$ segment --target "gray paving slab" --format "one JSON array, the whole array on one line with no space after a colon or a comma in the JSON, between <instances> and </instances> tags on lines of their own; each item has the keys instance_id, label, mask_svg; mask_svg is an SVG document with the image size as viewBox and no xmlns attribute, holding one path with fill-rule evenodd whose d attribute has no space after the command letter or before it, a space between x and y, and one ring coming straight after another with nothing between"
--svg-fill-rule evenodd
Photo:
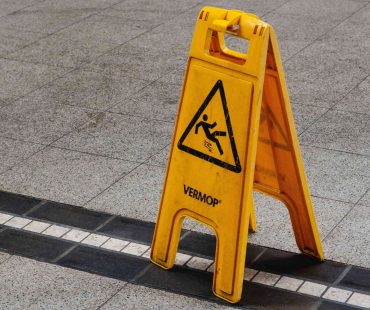
<instances>
[{"instance_id":1,"label":"gray paving slab","mask_svg":"<svg viewBox=\"0 0 370 310\"><path fill-rule=\"evenodd\" d=\"M4 263L5 261L11 257L11 255L3 252L0 252L0 264Z\"/></svg>"},{"instance_id":2,"label":"gray paving slab","mask_svg":"<svg viewBox=\"0 0 370 310\"><path fill-rule=\"evenodd\" d=\"M7 297L0 300L0 308L5 309L93 309L98 309L99 305L103 303L123 287L126 283L120 281L95 275L89 273L66 268L36 261L20 257L14 256L6 262L0 265L1 282L0 289L1 295Z\"/></svg>"},{"instance_id":3,"label":"gray paving slab","mask_svg":"<svg viewBox=\"0 0 370 310\"><path fill-rule=\"evenodd\" d=\"M153 156L148 160L146 162L147 164L165 167L167 166L168 159L171 146L172 145L168 145L158 153Z\"/></svg>"},{"instance_id":4,"label":"gray paving slab","mask_svg":"<svg viewBox=\"0 0 370 310\"><path fill-rule=\"evenodd\" d=\"M368 205L369 207L370 203L370 187L366 194L362 197L358 203L361 205Z\"/></svg>"},{"instance_id":5,"label":"gray paving slab","mask_svg":"<svg viewBox=\"0 0 370 310\"><path fill-rule=\"evenodd\" d=\"M19 97L28 93L33 90L62 75L66 72L66 69L53 67L45 65L28 63L5 59L0 59L0 71L2 73L0 77L0 99L9 103Z\"/></svg>"},{"instance_id":6,"label":"gray paving slab","mask_svg":"<svg viewBox=\"0 0 370 310\"><path fill-rule=\"evenodd\" d=\"M97 156L61 149L48 147L28 159L21 164L2 174L0 182L0 189L13 192L65 203L77 205L83 205L119 179L128 172L135 168L136 164L120 160Z\"/></svg>"},{"instance_id":7,"label":"gray paving slab","mask_svg":"<svg viewBox=\"0 0 370 310\"><path fill-rule=\"evenodd\" d=\"M5 56L10 53L22 48L32 43L45 36L45 34L34 32L27 31L23 31L16 29L1 27L0 30L0 56Z\"/></svg>"},{"instance_id":8,"label":"gray paving slab","mask_svg":"<svg viewBox=\"0 0 370 310\"><path fill-rule=\"evenodd\" d=\"M53 145L78 151L87 152L99 155L112 157L137 162L142 162L158 152L171 141L173 127L172 123L150 120L138 117L101 112L96 118L76 131L75 131L53 143Z\"/></svg>"},{"instance_id":9,"label":"gray paving slab","mask_svg":"<svg viewBox=\"0 0 370 310\"><path fill-rule=\"evenodd\" d=\"M295 122L296 130L298 135L300 134L311 125L321 116L329 109L310 105L302 104L296 104L292 103L292 109Z\"/></svg>"},{"instance_id":10,"label":"gray paving slab","mask_svg":"<svg viewBox=\"0 0 370 310\"><path fill-rule=\"evenodd\" d=\"M129 22L125 19L112 16L99 15L94 15L87 18L66 28L57 34L73 40L82 41L86 41L86 40L98 43L105 42L115 44L121 44L145 32L150 28L147 25L138 23L134 21Z\"/></svg>"},{"instance_id":11,"label":"gray paving slab","mask_svg":"<svg viewBox=\"0 0 370 310\"><path fill-rule=\"evenodd\" d=\"M370 76L362 82L344 97L335 107L339 110L361 113L370 115Z\"/></svg>"},{"instance_id":12,"label":"gray paving slab","mask_svg":"<svg viewBox=\"0 0 370 310\"><path fill-rule=\"evenodd\" d=\"M94 70L105 70L110 67L115 67L120 69L123 75L129 76L135 78L151 81L155 81L164 75L181 66L186 62L187 56L187 52L181 51L179 54L177 51L169 50L154 49L150 47L143 47L139 45L140 37L139 37L116 48L95 59L88 67Z\"/></svg>"},{"instance_id":13,"label":"gray paving slab","mask_svg":"<svg viewBox=\"0 0 370 310\"><path fill-rule=\"evenodd\" d=\"M77 128L90 120L95 119L96 115L95 111L68 106L57 103L45 96L46 89L40 89L25 97L18 100L12 104L2 108L0 115L0 135L6 137L23 140L36 143L49 144L71 131Z\"/></svg>"},{"instance_id":14,"label":"gray paving slab","mask_svg":"<svg viewBox=\"0 0 370 310\"><path fill-rule=\"evenodd\" d=\"M156 309L160 310L165 309L195 309L193 310L202 309L234 309L234 308L189 297L171 293L151 288L130 284L129 284L121 290L101 308L102 310L127 309Z\"/></svg>"},{"instance_id":15,"label":"gray paving slab","mask_svg":"<svg viewBox=\"0 0 370 310\"><path fill-rule=\"evenodd\" d=\"M286 72L287 82L292 102L300 104L310 104L325 107L331 107L345 96L365 78L369 74L368 69L358 65L358 56L354 54L343 53L340 46L336 46L330 43L325 39L316 41L299 53L287 60L284 65Z\"/></svg>"},{"instance_id":16,"label":"gray paving slab","mask_svg":"<svg viewBox=\"0 0 370 310\"><path fill-rule=\"evenodd\" d=\"M158 25L163 23L198 4L202 2L199 0L188 0L190 1L172 0L154 1L146 0L128 0L119 3L111 7L116 11L114 16L120 16L125 19L129 21L142 21L142 22L152 26ZM105 10L103 13L104 14L108 13ZM113 14L113 12L109 12L108 14Z\"/></svg>"},{"instance_id":17,"label":"gray paving slab","mask_svg":"<svg viewBox=\"0 0 370 310\"><path fill-rule=\"evenodd\" d=\"M261 17L268 13L268 12L273 11L288 1L289 0L272 0L250 1L247 2L243 0L210 0L203 2L205 5L218 7L222 7L228 9L233 9L240 10L248 12L253 13Z\"/></svg>"},{"instance_id":18,"label":"gray paving slab","mask_svg":"<svg viewBox=\"0 0 370 310\"><path fill-rule=\"evenodd\" d=\"M289 1L264 17L271 25L276 26L276 31L283 60L289 59L292 56L337 25L345 18L357 11L367 3L366 1L331 0L327 1L313 0L310 1L300 0Z\"/></svg>"},{"instance_id":19,"label":"gray paving slab","mask_svg":"<svg viewBox=\"0 0 370 310\"><path fill-rule=\"evenodd\" d=\"M310 145L359 154L370 156L370 115L354 113L346 111L339 111L335 109L331 110L318 120L307 130L300 136L300 141L305 145Z\"/></svg>"},{"instance_id":20,"label":"gray paving slab","mask_svg":"<svg viewBox=\"0 0 370 310\"><path fill-rule=\"evenodd\" d=\"M80 107L101 110L105 110L112 106L116 105L135 93L150 83L145 81L131 78L123 76L120 70L112 67L108 70L98 72L81 69L77 69L52 82L38 91L39 101L50 102L56 105L63 104Z\"/></svg>"},{"instance_id":21,"label":"gray paving slab","mask_svg":"<svg viewBox=\"0 0 370 310\"><path fill-rule=\"evenodd\" d=\"M370 266L370 224L369 226L370 218L370 207L368 206L356 205L340 224L332 231L330 235L325 238L324 242L324 246L328 255L334 260L352 264L369 268Z\"/></svg>"},{"instance_id":22,"label":"gray paving slab","mask_svg":"<svg viewBox=\"0 0 370 310\"><path fill-rule=\"evenodd\" d=\"M179 67L179 68L169 72L162 76L158 81L159 82L165 83L182 85L184 80L186 68L186 64L183 65Z\"/></svg>"},{"instance_id":23,"label":"gray paving slab","mask_svg":"<svg viewBox=\"0 0 370 310\"><path fill-rule=\"evenodd\" d=\"M65 36L62 36L58 34L54 34L46 37L28 46L13 53L7 55L7 58L35 63L40 63L58 67L73 68L92 61L93 59L116 46L116 44L104 41L97 41L92 38L87 38L84 40L71 39Z\"/></svg>"},{"instance_id":24,"label":"gray paving slab","mask_svg":"<svg viewBox=\"0 0 370 310\"><path fill-rule=\"evenodd\" d=\"M154 119L174 122L176 118L178 107L178 102L181 95L181 85L164 83L156 81L138 92L134 95L121 101L121 102L110 109L111 112L141 116L150 119Z\"/></svg>"},{"instance_id":25,"label":"gray paving slab","mask_svg":"<svg viewBox=\"0 0 370 310\"><path fill-rule=\"evenodd\" d=\"M300 252L296 244L288 210L280 201L256 192L254 194L254 203L256 212L257 226L257 232L249 234L249 240L248 242L268 247L280 249L293 252ZM353 204L336 201L317 197L312 197L312 202L321 238L325 238L347 214L353 206ZM196 224L192 230L208 233L209 229L202 225Z\"/></svg>"},{"instance_id":26,"label":"gray paving slab","mask_svg":"<svg viewBox=\"0 0 370 310\"><path fill-rule=\"evenodd\" d=\"M30 156L34 153L41 149L43 146L39 144L36 144L5 138L0 137L0 173L1 173L10 168L16 164Z\"/></svg>"},{"instance_id":27,"label":"gray paving slab","mask_svg":"<svg viewBox=\"0 0 370 310\"><path fill-rule=\"evenodd\" d=\"M306 173L308 178L311 194L315 196L348 202L355 203L365 194L368 189L370 181L370 176L368 173L370 165L370 158L365 156L347 153L307 146L301 147Z\"/></svg>"},{"instance_id":28,"label":"gray paving slab","mask_svg":"<svg viewBox=\"0 0 370 310\"><path fill-rule=\"evenodd\" d=\"M193 7L187 11L177 16L173 19L167 20L164 23L148 32L133 40L133 43L144 48L148 48L155 50L176 51L177 54L187 58L197 17L203 5L198 5Z\"/></svg>"},{"instance_id":29,"label":"gray paving slab","mask_svg":"<svg viewBox=\"0 0 370 310\"><path fill-rule=\"evenodd\" d=\"M165 171L164 167L160 167L145 165L143 164L132 171L104 192L84 206L85 208L116 214L142 220L154 222L156 221L161 195Z\"/></svg>"},{"instance_id":30,"label":"gray paving slab","mask_svg":"<svg viewBox=\"0 0 370 310\"><path fill-rule=\"evenodd\" d=\"M9 26L20 30L33 31L43 33L53 33L98 11L96 8L79 8L70 1L64 1L49 0L27 7L12 14L7 15L0 18L0 26ZM76 1L78 3L82 1ZM83 1L83 2L87 3L87 1Z\"/></svg>"},{"instance_id":31,"label":"gray paving slab","mask_svg":"<svg viewBox=\"0 0 370 310\"><path fill-rule=\"evenodd\" d=\"M10 14L29 6L31 6L39 2L41 2L44 0L4 0L0 2L0 16L2 16Z\"/></svg>"}]
</instances>

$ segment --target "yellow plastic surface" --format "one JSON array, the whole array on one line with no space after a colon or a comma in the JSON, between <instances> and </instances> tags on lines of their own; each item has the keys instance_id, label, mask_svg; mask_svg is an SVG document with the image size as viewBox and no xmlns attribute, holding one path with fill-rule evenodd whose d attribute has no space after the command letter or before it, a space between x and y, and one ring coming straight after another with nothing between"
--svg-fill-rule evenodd
<instances>
[{"instance_id":1,"label":"yellow plastic surface","mask_svg":"<svg viewBox=\"0 0 370 310\"><path fill-rule=\"evenodd\" d=\"M212 228L217 238L213 287L214 294L232 303L239 302L242 291L248 230L255 231L256 225L253 203L253 188L281 200L288 208L298 246L302 252L323 260L323 253L311 203L300 152L276 38L272 27L254 15L242 12L208 7L204 7L199 14L188 61L175 129L152 247L151 258L152 262L166 269L173 267L178 245L183 218L190 217ZM249 40L248 53L233 51L225 47L224 32Z\"/></svg>"}]
</instances>

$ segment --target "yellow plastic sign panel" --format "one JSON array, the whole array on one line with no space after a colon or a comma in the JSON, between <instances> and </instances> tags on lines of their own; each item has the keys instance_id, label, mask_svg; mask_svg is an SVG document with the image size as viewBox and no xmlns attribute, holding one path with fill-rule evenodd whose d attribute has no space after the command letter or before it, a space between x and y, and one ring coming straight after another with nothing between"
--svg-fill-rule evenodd
<instances>
[{"instance_id":1,"label":"yellow plastic sign panel","mask_svg":"<svg viewBox=\"0 0 370 310\"><path fill-rule=\"evenodd\" d=\"M213 286L214 293L221 298L233 303L240 300L244 274L248 228L254 231L256 227L253 204L253 188L281 200L288 208L298 246L303 253L323 259L322 247L314 216L307 185L277 43L272 27L254 15L238 11L206 7L200 11L197 21L186 72L160 207L152 246L151 261L165 269L173 268L178 246L182 223L185 217L190 217L212 228L217 238ZM224 39L225 32L249 41L248 53L244 54L227 48Z\"/></svg>"}]
</instances>

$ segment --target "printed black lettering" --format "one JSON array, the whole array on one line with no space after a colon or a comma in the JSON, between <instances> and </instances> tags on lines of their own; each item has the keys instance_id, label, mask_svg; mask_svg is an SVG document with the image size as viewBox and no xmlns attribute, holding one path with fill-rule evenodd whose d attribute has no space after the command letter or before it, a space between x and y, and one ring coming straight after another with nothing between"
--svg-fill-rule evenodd
<instances>
[{"instance_id":1,"label":"printed black lettering","mask_svg":"<svg viewBox=\"0 0 370 310\"><path fill-rule=\"evenodd\" d=\"M220 203L222 201L210 195L208 195L205 193L203 193L200 191L184 184L184 194L203 203L210 205L210 206L214 207Z\"/></svg>"}]
</instances>

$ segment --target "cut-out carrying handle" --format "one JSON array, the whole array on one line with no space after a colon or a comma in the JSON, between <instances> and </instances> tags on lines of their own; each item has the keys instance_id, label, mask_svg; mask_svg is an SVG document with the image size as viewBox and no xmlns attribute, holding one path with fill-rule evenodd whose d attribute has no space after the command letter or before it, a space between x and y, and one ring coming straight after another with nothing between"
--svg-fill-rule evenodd
<instances>
[{"instance_id":1,"label":"cut-out carrying handle","mask_svg":"<svg viewBox=\"0 0 370 310\"><path fill-rule=\"evenodd\" d=\"M226 46L224 36L225 33L250 41L254 33L255 35L255 26L248 22L248 18L259 19L256 15L239 11L228 11L224 19L216 19L210 24L209 29L217 32L218 41L221 49L224 54L233 57L238 58L245 61L234 61L240 64L242 64L246 61L247 57L247 49L244 53L230 49Z\"/></svg>"},{"instance_id":2,"label":"cut-out carrying handle","mask_svg":"<svg viewBox=\"0 0 370 310\"><path fill-rule=\"evenodd\" d=\"M240 72L255 76L262 75L261 68L265 63L267 59L262 59L260 55L264 55L264 50L267 50L268 41L269 25L259 19L256 15L240 11L209 7L203 7L199 13L195 29L189 56L192 58L198 59ZM225 34L232 35L248 41L248 49L244 52L237 51L227 48L224 38Z\"/></svg>"}]
</instances>

